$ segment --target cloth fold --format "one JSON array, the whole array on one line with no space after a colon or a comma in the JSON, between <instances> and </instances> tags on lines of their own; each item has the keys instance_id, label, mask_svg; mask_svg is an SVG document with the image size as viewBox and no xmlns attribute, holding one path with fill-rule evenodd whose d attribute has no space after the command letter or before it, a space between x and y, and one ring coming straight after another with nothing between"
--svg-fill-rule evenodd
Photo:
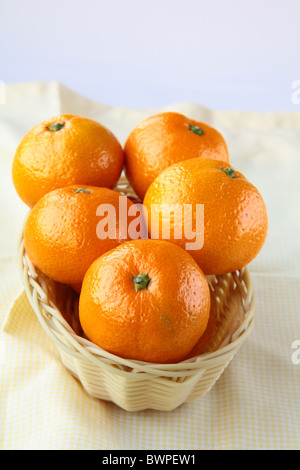
<instances>
[{"instance_id":1,"label":"cloth fold","mask_svg":"<svg viewBox=\"0 0 300 470\"><path fill-rule=\"evenodd\" d=\"M300 143L300 113L251 113L239 111L213 111L193 103L177 103L158 109L128 109L112 107L91 101L57 82L44 83L33 82L7 85L5 104L0 105L0 162L1 166L0 211L2 225L0 251L0 322L2 326L0 334L0 449L102 449L106 450L157 449L300 449L300 345L296 350L300 334L299 296L300 288L300 259L299 188L300 168L298 154ZM269 218L269 232L266 244L258 256L248 267L252 278L256 309L255 325L250 335L208 395L194 403L185 404L170 412L147 410L135 413L128 413L112 403L94 399L85 392L80 383L63 366L56 348L42 328L26 297L20 281L17 266L18 241L28 209L18 198L11 182L11 165L14 152L21 138L29 128L49 116L61 113L81 114L98 120L111 129L123 144L133 126L147 116L165 110L174 110L215 126L224 136L228 144L232 165L246 176L260 191L266 202Z\"/></svg>"}]
</instances>

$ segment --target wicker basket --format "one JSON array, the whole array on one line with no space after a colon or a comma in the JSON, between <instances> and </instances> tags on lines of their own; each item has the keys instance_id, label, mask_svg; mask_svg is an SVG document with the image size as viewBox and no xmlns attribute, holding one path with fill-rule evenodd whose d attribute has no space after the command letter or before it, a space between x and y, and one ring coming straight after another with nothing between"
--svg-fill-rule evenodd
<instances>
[{"instance_id":1,"label":"wicker basket","mask_svg":"<svg viewBox=\"0 0 300 470\"><path fill-rule=\"evenodd\" d=\"M22 234L19 249L19 268L22 281L29 301L40 323L57 347L63 364L81 383L84 388L91 396L104 400L111 401L127 411L136 411L151 409L169 411L186 402L192 402L207 394L234 356L250 332L254 322L254 302L251 285L251 280L247 268L221 276L209 276L208 279L212 294L219 310L219 322L217 336L224 329L228 313L234 314L239 321L218 348L177 364L156 364L124 359L111 354L89 341L83 334L78 317L78 296L71 287L56 282L46 277L33 266L26 254ZM116 189L134 199L135 195L123 176Z\"/></svg>"}]
</instances>

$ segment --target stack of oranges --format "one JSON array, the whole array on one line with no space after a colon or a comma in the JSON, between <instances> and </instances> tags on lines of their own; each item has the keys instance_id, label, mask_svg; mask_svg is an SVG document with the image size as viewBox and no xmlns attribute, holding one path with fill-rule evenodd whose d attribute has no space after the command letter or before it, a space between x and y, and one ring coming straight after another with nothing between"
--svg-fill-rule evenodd
<instances>
[{"instance_id":1,"label":"stack of oranges","mask_svg":"<svg viewBox=\"0 0 300 470\"><path fill-rule=\"evenodd\" d=\"M194 354L201 354L211 341L217 326L216 312L207 280L208 275L232 272L243 268L257 256L266 239L268 226L266 207L260 193L241 173L231 166L227 145L222 135L213 127L174 112L167 112L151 116L140 123L130 132L123 148L114 133L98 122L81 116L66 114L53 117L33 127L22 139L15 153L12 168L13 183L19 196L31 209L24 227L24 242L27 255L38 270L57 282L71 285L79 293L79 317L84 334L97 345L112 353L125 358L158 363L176 363ZM116 190L123 169L138 198L133 200Z\"/></svg>"}]
</instances>

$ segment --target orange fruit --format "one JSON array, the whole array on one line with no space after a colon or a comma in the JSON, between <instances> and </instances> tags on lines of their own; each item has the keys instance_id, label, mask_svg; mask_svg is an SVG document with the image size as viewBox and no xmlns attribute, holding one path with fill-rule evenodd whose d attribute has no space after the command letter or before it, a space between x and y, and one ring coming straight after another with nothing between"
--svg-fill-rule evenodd
<instances>
[{"instance_id":1,"label":"orange fruit","mask_svg":"<svg viewBox=\"0 0 300 470\"><path fill-rule=\"evenodd\" d=\"M111 131L96 121L80 116L68 114L62 114L46 120L38 124L28 131L19 144L14 157L12 168L13 183L19 196L29 207L33 207L40 198L51 190L76 184L113 188L118 180L123 168L124 156L122 146Z\"/></svg>"},{"instance_id":2,"label":"orange fruit","mask_svg":"<svg viewBox=\"0 0 300 470\"><path fill-rule=\"evenodd\" d=\"M210 158L229 162L229 155L227 145L222 135L215 129L207 124L189 118L179 113L173 112L165 112L151 116L140 123L132 130L127 139L124 146L125 158L125 169L126 175L133 188L139 197L143 199L148 188L151 183L164 169L173 164L184 160L199 157Z\"/></svg>"},{"instance_id":3,"label":"orange fruit","mask_svg":"<svg viewBox=\"0 0 300 470\"><path fill-rule=\"evenodd\" d=\"M210 298L208 282L197 264L186 251L169 242L145 239L129 241L106 253L93 262L84 277L79 302L79 319L86 336L93 342L109 352L124 358L150 362L163 363L177 362L183 359L193 347L206 328L209 316Z\"/></svg>"},{"instance_id":4,"label":"orange fruit","mask_svg":"<svg viewBox=\"0 0 300 470\"><path fill-rule=\"evenodd\" d=\"M119 206L121 194L108 188L102 188L85 185L78 186L74 185L68 187L54 190L48 193L39 200L31 211L26 221L24 231L24 243L28 257L37 268L49 277L59 282L77 286L81 283L87 269L94 260L107 251L128 240L128 225L132 217L122 217L122 212L127 212L133 204L128 198L122 195L122 205ZM107 211L108 207L115 213L115 217L109 218Z\"/></svg>"},{"instance_id":5,"label":"orange fruit","mask_svg":"<svg viewBox=\"0 0 300 470\"><path fill-rule=\"evenodd\" d=\"M197 158L177 163L164 170L151 184L144 199L144 204L148 217L149 237L169 240L188 250L205 274L222 274L240 269L250 263L257 255L261 249L266 239L268 227L268 220L266 207L263 199L256 187L252 184L239 172L234 169L226 162ZM204 208L204 214L200 211ZM170 222L170 230L167 229Z\"/></svg>"},{"instance_id":6,"label":"orange fruit","mask_svg":"<svg viewBox=\"0 0 300 470\"><path fill-rule=\"evenodd\" d=\"M215 297L211 292L210 303L210 312L208 321L207 326L203 334L199 338L197 342L185 359L188 359L199 355L206 352L207 349L211 343L215 335L218 324L218 313L217 302ZM227 331L223 333L227 335Z\"/></svg>"}]
</instances>

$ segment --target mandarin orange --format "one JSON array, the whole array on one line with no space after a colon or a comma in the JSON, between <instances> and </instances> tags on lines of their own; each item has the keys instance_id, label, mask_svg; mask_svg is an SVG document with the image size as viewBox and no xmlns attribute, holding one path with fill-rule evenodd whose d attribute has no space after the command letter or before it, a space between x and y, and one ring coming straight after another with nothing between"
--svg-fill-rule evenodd
<instances>
[{"instance_id":1,"label":"mandarin orange","mask_svg":"<svg viewBox=\"0 0 300 470\"><path fill-rule=\"evenodd\" d=\"M197 157L210 158L229 162L229 152L224 138L219 131L205 123L191 119L179 113L173 112L163 112L149 117L141 122L132 130L127 139L124 146L125 158L125 171L128 179L138 196L142 199L145 195L146 191L153 180L164 169L171 165L180 161Z\"/></svg>"},{"instance_id":2,"label":"mandarin orange","mask_svg":"<svg viewBox=\"0 0 300 470\"><path fill-rule=\"evenodd\" d=\"M177 362L183 359L193 347L207 326L210 306L210 296L208 283L199 266L185 250L169 242L145 239L129 241L99 257L89 268L83 280L79 302L79 317L81 325L87 337L96 344L111 353L125 358L143 361L164 363Z\"/></svg>"},{"instance_id":3,"label":"mandarin orange","mask_svg":"<svg viewBox=\"0 0 300 470\"><path fill-rule=\"evenodd\" d=\"M27 255L34 265L45 274L56 281L76 286L80 285L87 269L96 258L107 251L130 239L128 232L128 225L133 218L126 215L133 204L129 199L115 191L107 188L102 188L85 185L78 186L73 185L65 188L59 188L48 193L39 200L31 211L26 221L24 231L24 242ZM111 221L107 211L111 207ZM122 197L122 205L119 204ZM120 212L124 212L124 218Z\"/></svg>"},{"instance_id":4,"label":"mandarin orange","mask_svg":"<svg viewBox=\"0 0 300 470\"><path fill-rule=\"evenodd\" d=\"M267 236L268 222L266 206L262 197L257 188L240 173L225 162L201 158L196 158L174 164L163 171L151 184L144 199L144 204L148 219L149 236L169 240L188 250L205 274L222 274L240 269L248 264L256 257L263 246Z\"/></svg>"},{"instance_id":5,"label":"mandarin orange","mask_svg":"<svg viewBox=\"0 0 300 470\"><path fill-rule=\"evenodd\" d=\"M123 168L124 160L124 153L121 145L115 136L111 131L95 120L80 116L68 114L62 114L50 118L36 125L30 130L26 134L18 145L13 161L12 170L13 183L19 196L29 207L33 207L40 198L51 190L75 184L113 188L118 180Z\"/></svg>"},{"instance_id":6,"label":"mandarin orange","mask_svg":"<svg viewBox=\"0 0 300 470\"><path fill-rule=\"evenodd\" d=\"M208 321L207 326L203 334L199 338L196 344L188 354L185 359L188 359L199 355L206 352L206 350L211 344L216 333L219 322L219 317L218 304L216 299L212 292L210 294L210 312ZM224 331L224 335L226 335L228 331Z\"/></svg>"}]
</instances>

